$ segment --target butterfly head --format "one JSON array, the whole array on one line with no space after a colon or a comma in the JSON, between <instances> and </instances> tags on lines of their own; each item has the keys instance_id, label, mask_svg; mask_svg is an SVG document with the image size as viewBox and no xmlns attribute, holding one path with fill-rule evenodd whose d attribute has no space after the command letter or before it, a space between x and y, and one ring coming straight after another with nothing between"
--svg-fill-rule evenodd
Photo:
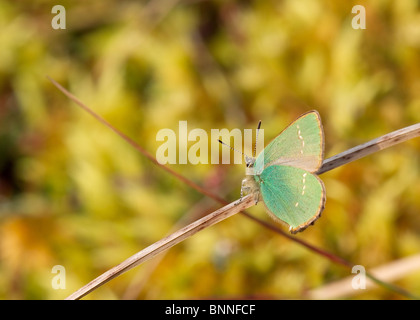
<instances>
[{"instance_id":1,"label":"butterfly head","mask_svg":"<svg viewBox=\"0 0 420 320\"><path fill-rule=\"evenodd\" d=\"M251 157L246 155L244 155L246 166L247 168L251 168L254 167L254 166L256 159L255 157Z\"/></svg>"}]
</instances>

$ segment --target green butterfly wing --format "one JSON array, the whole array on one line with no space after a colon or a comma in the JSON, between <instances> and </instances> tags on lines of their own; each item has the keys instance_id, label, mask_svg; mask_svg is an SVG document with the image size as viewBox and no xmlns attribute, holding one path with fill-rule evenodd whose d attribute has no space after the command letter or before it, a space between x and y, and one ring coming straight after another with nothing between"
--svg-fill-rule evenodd
<instances>
[{"instance_id":1,"label":"green butterfly wing","mask_svg":"<svg viewBox=\"0 0 420 320\"><path fill-rule=\"evenodd\" d=\"M289 224L291 233L295 233L303 230L317 219L318 219L324 207L326 198L325 195L325 188L323 182L315 175L310 173L303 169L289 166L273 165L264 169L261 175L256 178L260 180L260 190L264 203L270 214L276 221L278 219Z\"/></svg>"},{"instance_id":2,"label":"green butterfly wing","mask_svg":"<svg viewBox=\"0 0 420 320\"><path fill-rule=\"evenodd\" d=\"M265 205L272 217L288 223L292 233L302 231L319 217L325 205L326 195L324 184L314 173L321 167L324 155L324 135L320 117L317 111L311 111L302 115L285 129L272 141L267 145L257 158L254 165L256 171L255 180L259 183L261 195Z\"/></svg>"},{"instance_id":3,"label":"green butterfly wing","mask_svg":"<svg viewBox=\"0 0 420 320\"><path fill-rule=\"evenodd\" d=\"M287 165L304 169L312 173L317 171L322 164L324 153L324 136L322 127L320 117L317 111L311 111L302 115L285 129L272 141L267 145L257 158L254 166L257 174L261 173L263 169L271 165Z\"/></svg>"}]
</instances>

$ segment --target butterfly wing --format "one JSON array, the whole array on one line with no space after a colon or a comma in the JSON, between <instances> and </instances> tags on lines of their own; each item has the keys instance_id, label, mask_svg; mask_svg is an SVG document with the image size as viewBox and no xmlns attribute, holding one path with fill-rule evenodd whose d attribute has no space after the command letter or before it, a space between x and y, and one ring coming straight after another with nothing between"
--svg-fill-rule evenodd
<instances>
[{"instance_id":1,"label":"butterfly wing","mask_svg":"<svg viewBox=\"0 0 420 320\"><path fill-rule=\"evenodd\" d=\"M276 220L278 219L289 224L291 233L295 233L303 230L319 218L325 204L326 199L324 183L317 176L300 168L280 165L273 165L266 168L258 178L260 181L260 190L263 201L271 216Z\"/></svg>"},{"instance_id":2,"label":"butterfly wing","mask_svg":"<svg viewBox=\"0 0 420 320\"><path fill-rule=\"evenodd\" d=\"M272 165L285 165L300 168L312 173L317 171L322 164L324 153L324 135L320 117L317 111L311 111L302 115L285 129L273 140L268 144L256 159L255 166L258 175L263 169Z\"/></svg>"}]
</instances>

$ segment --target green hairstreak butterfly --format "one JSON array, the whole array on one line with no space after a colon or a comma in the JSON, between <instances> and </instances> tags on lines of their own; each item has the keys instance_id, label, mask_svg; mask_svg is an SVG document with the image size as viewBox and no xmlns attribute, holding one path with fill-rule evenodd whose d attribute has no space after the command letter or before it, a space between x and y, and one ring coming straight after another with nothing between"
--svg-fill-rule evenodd
<instances>
[{"instance_id":1,"label":"green hairstreak butterfly","mask_svg":"<svg viewBox=\"0 0 420 320\"><path fill-rule=\"evenodd\" d=\"M256 201L262 200L269 214L274 220L285 222L289 225L289 232L294 233L301 232L318 219L323 211L326 199L326 192L322 180L315 174L322 165L324 154L324 135L319 113L315 111L311 111L302 115L293 122L265 147L263 151L256 158L245 156L247 168L247 174L242 183L241 193L255 193Z\"/></svg>"}]
</instances>

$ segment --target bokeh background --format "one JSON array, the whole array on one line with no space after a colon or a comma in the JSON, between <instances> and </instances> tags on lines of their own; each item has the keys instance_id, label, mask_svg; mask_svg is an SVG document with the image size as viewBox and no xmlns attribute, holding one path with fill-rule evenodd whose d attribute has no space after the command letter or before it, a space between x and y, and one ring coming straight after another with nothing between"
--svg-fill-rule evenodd
<instances>
[{"instance_id":1,"label":"bokeh background","mask_svg":"<svg viewBox=\"0 0 420 320\"><path fill-rule=\"evenodd\" d=\"M154 155L162 142L156 141L156 133L165 127L177 132L179 120L187 120L189 129L254 128L260 119L268 142L301 113L315 109L321 114L326 136L326 158L389 132L420 122L420 2L416 0L333 1L327 0L239 1L161 0L139 1L1 1L0 8L0 299L62 299L121 261L189 222L221 206L180 182L147 159L116 135L74 104L48 81L47 75L59 82L90 107ZM162 255L113 280L86 297L92 299L310 298L312 292L353 275L350 270L240 215L236 215L188 239ZM417 138L321 175L327 190L326 210L316 224L296 237L370 270L419 255L420 248L420 142ZM230 201L238 199L245 167L238 165L189 165L170 165L177 172ZM381 286L370 290L351 290L344 295L328 295L316 297L359 299L406 299L402 295ZM420 269L405 272L392 282L413 294L420 295ZM51 9L58 3L66 8L66 30L53 30ZM358 3L366 8L366 30L352 29L352 7ZM52 289L54 265L62 265L66 271L66 289ZM248 210L257 217L272 223L261 204Z\"/></svg>"}]
</instances>

